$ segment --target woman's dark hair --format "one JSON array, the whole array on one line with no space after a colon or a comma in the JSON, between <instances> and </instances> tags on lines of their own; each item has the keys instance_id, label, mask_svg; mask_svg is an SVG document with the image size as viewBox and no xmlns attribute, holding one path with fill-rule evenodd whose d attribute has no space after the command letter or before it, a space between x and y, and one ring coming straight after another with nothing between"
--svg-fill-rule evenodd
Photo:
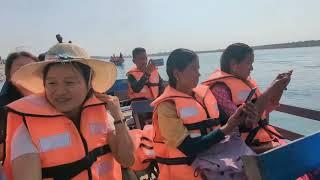
<instances>
[{"instance_id":1,"label":"woman's dark hair","mask_svg":"<svg viewBox=\"0 0 320 180\"><path fill-rule=\"evenodd\" d=\"M220 61L220 66L221 70L227 73L230 73L230 64L233 59L237 64L238 64L242 62L248 54L253 54L253 49L249 46L243 43L236 43L229 45L223 52Z\"/></svg>"},{"instance_id":2,"label":"woman's dark hair","mask_svg":"<svg viewBox=\"0 0 320 180\"><path fill-rule=\"evenodd\" d=\"M174 70L182 71L197 58L198 58L197 54L193 51L186 49L180 48L171 52L167 60L166 67L166 71L169 78L169 82L170 86L175 87L176 87L176 79L174 76Z\"/></svg>"},{"instance_id":3,"label":"woman's dark hair","mask_svg":"<svg viewBox=\"0 0 320 180\"><path fill-rule=\"evenodd\" d=\"M10 77L10 73L12 65L16 59L20 58L21 57L25 57L33 59L35 62L38 61L37 58L30 53L25 51L20 51L22 52L16 52L9 54L5 62L5 75L7 80L8 80L12 77Z\"/></svg>"},{"instance_id":4,"label":"woman's dark hair","mask_svg":"<svg viewBox=\"0 0 320 180\"><path fill-rule=\"evenodd\" d=\"M91 69L88 65L83 64L79 62L77 62L71 61L70 64L77 70L81 73L87 85L89 82L90 78L92 78ZM43 82L45 85L45 80L47 77L48 71L51 70L49 69L55 65L60 64L62 64L59 62L54 63L49 64L44 68L43 73Z\"/></svg>"}]
</instances>

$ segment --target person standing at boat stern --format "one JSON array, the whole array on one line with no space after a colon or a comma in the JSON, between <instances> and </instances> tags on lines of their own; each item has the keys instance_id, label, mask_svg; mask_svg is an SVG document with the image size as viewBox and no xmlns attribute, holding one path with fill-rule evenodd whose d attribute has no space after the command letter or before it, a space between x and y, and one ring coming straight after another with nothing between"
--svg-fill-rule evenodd
<instances>
[{"instance_id":1,"label":"person standing at boat stern","mask_svg":"<svg viewBox=\"0 0 320 180\"><path fill-rule=\"evenodd\" d=\"M245 102L248 95L252 88L258 88L252 99L259 113L258 119L252 122L247 121L240 126L240 131L244 140L255 152L260 153L271 149L285 143L280 135L273 127L268 124L268 114L279 105L279 101L291 78L291 71L285 73L279 74L267 89L262 93L250 74L253 69L254 55L253 49L248 45L241 43L236 43L227 47L222 54L220 61L220 68L213 72L208 79L201 84L208 85L217 99L219 107L227 116L231 116L236 110L238 106Z\"/></svg>"},{"instance_id":2,"label":"person standing at boat stern","mask_svg":"<svg viewBox=\"0 0 320 180\"><path fill-rule=\"evenodd\" d=\"M100 94L112 86L116 78L116 67L110 63L93 59L81 48L71 43L60 43L50 48L47 53L45 61L30 64L19 69L12 78L14 82L35 93L7 105L8 111L8 119L6 155L4 162L4 168L9 178L17 180L58 179L92 180L105 179L121 179L121 166L128 167L134 163L133 144L127 127L123 121L124 117L120 109L119 100L115 97Z\"/></svg>"},{"instance_id":3,"label":"person standing at boat stern","mask_svg":"<svg viewBox=\"0 0 320 180\"><path fill-rule=\"evenodd\" d=\"M158 72L156 68L151 62L150 59L148 62L146 51L144 48L138 47L139 48L135 48L132 52L133 61L135 65L135 66L130 69L127 73L127 76L129 84L129 95L130 99L136 100L143 99L153 99L157 98L164 88L164 83Z\"/></svg>"},{"instance_id":4,"label":"person standing at boat stern","mask_svg":"<svg viewBox=\"0 0 320 180\"><path fill-rule=\"evenodd\" d=\"M208 150L212 147L214 149L216 145L222 142L228 141L227 136L233 134L240 123L247 119L256 119L257 112L251 103L241 105L225 124L223 124L215 98L207 86L201 85L197 85L199 80L199 61L196 53L187 49L176 49L168 57L166 69L169 79L169 86L166 87L162 95L152 102L152 106L154 106L153 123L155 133L154 140L154 149L159 168L159 179L177 180L208 179L215 179L228 178L229 174L224 174L227 176L221 176L219 170L214 162L204 169L208 171L213 170L214 177L208 177L200 172L197 177L196 168L191 165L198 155ZM235 153L237 159L229 158L223 155L225 151L231 151L223 148L219 152L221 159L229 159L229 164L224 166L222 171L228 170L234 172L231 164L235 164L240 161L241 151ZM231 149L240 149L240 147L234 147ZM243 145L246 146L240 138Z\"/></svg>"}]
</instances>

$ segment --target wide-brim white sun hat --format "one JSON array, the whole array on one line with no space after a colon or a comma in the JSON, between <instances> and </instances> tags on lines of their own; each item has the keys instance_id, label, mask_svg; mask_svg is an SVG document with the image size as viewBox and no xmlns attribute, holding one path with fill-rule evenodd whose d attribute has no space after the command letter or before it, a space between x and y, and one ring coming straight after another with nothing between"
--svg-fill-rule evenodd
<instances>
[{"instance_id":1,"label":"wide-brim white sun hat","mask_svg":"<svg viewBox=\"0 0 320 180\"><path fill-rule=\"evenodd\" d=\"M87 54L85 50L73 44L69 43L59 43L49 49L50 50L46 53L46 57L45 61L32 63L24 66L14 73L12 79L13 83L18 85L34 93L40 93L44 92L44 88L43 73L44 69L48 64L60 62L64 64L71 62L78 62L89 66L92 70L92 82L91 80L92 88L97 92L104 93L113 85L116 79L117 75L117 71L116 66L112 63L92 58Z\"/></svg>"}]
</instances>

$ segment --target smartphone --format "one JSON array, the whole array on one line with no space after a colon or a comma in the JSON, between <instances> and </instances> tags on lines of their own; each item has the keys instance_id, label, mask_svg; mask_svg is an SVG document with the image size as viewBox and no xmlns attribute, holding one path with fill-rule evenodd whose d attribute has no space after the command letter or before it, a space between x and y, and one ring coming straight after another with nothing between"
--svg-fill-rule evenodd
<instances>
[{"instance_id":1,"label":"smartphone","mask_svg":"<svg viewBox=\"0 0 320 180\"><path fill-rule=\"evenodd\" d=\"M246 99L245 102L246 103L250 102L253 96L256 92L256 88L255 88L251 89L251 90Z\"/></svg>"},{"instance_id":2,"label":"smartphone","mask_svg":"<svg viewBox=\"0 0 320 180\"><path fill-rule=\"evenodd\" d=\"M162 59L152 59L150 60L153 65L156 66L163 66L164 64L164 60Z\"/></svg>"}]
</instances>

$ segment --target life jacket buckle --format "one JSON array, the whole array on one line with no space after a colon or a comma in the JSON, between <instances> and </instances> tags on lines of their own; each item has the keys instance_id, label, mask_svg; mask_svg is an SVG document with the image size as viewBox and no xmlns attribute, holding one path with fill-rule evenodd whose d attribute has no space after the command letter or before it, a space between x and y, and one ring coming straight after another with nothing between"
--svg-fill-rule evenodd
<instances>
[{"instance_id":1,"label":"life jacket buckle","mask_svg":"<svg viewBox=\"0 0 320 180\"><path fill-rule=\"evenodd\" d=\"M97 157L94 155L96 154L90 153L89 154L85 156L86 161L87 161L90 166L97 160Z\"/></svg>"}]
</instances>

